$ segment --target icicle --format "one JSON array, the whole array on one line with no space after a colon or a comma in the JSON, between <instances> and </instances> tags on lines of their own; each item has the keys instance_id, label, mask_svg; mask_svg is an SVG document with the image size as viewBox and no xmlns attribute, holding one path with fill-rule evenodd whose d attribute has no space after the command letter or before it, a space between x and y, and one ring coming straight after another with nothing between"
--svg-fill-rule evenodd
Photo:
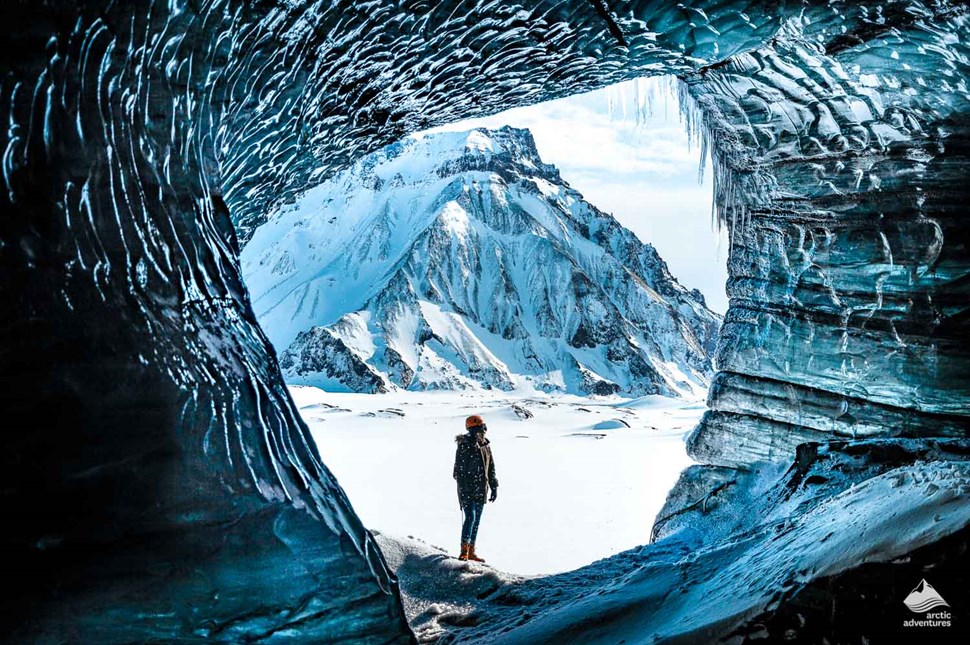
<instances>
[{"instance_id":1,"label":"icicle","mask_svg":"<svg viewBox=\"0 0 970 645\"><path fill-rule=\"evenodd\" d=\"M703 112L691 92L687 83L672 75L660 77L644 77L616 84L606 90L607 109L612 122L632 122L638 126L645 126L653 116L657 100L661 100L665 107L664 119L669 117L666 111L667 99L677 99L679 119L685 129L689 151L698 153L697 182L703 184L709 162L711 166L713 189L712 193L711 220L712 229L718 233L728 227L728 246L729 250L741 238L750 220L750 214L741 200L741 192L735 184L732 173L716 155L712 131L705 121Z\"/></svg>"},{"instance_id":2,"label":"icicle","mask_svg":"<svg viewBox=\"0 0 970 645\"><path fill-rule=\"evenodd\" d=\"M661 77L643 77L615 84L606 89L607 110L610 116L611 121L632 122L638 126L643 125L654 115L654 109L657 101L666 98L677 98L672 81L676 82L675 77L665 76ZM666 118L666 101L664 101Z\"/></svg>"}]
</instances>

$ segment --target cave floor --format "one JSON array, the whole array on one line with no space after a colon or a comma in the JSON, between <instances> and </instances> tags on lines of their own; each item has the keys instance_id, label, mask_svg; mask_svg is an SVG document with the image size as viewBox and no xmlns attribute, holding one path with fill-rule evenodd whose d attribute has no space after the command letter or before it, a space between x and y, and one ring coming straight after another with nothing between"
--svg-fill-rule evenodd
<instances>
[{"instance_id":1,"label":"cave floor","mask_svg":"<svg viewBox=\"0 0 970 645\"><path fill-rule=\"evenodd\" d=\"M904 604L905 597L925 579L953 603L965 594L961 578L966 528L947 556L933 551L932 543L966 525L970 511L965 503L970 484L970 463L961 460L898 466L830 496L792 470L781 473L770 469L751 475L768 487L762 502L724 503L715 514L748 515L754 527L727 537L696 542L675 537L638 547L569 572L546 576L518 576L487 564L458 561L452 554L418 539L378 534L377 542L400 582L405 611L416 637L423 643L492 643L534 645L540 643L699 643L719 641L726 633L767 642L825 642L834 609L845 603L855 609L850 625L840 624L839 631L855 637L840 642L896 642L912 612ZM838 478L848 463L839 459L832 469L819 461L811 466L809 479ZM843 588L863 590L835 598L834 591ZM966 627L965 616L955 614L960 630Z\"/></svg>"}]
</instances>

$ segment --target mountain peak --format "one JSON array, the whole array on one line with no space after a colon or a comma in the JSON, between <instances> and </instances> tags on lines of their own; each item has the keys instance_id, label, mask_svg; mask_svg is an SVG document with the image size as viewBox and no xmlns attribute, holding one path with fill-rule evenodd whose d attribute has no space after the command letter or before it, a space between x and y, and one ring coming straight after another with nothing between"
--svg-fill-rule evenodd
<instances>
[{"instance_id":1,"label":"mountain peak","mask_svg":"<svg viewBox=\"0 0 970 645\"><path fill-rule=\"evenodd\" d=\"M280 354L289 381L369 392L401 387L415 389L528 388L584 394L699 395L708 384L720 318L705 307L702 296L679 285L654 249L591 204L562 180L554 166L542 162L529 130L506 127L419 135L381 149L305 195L295 208L275 215L257 231L242 253L243 270L261 324Z\"/></svg>"},{"instance_id":2,"label":"mountain peak","mask_svg":"<svg viewBox=\"0 0 970 645\"><path fill-rule=\"evenodd\" d=\"M499 128L476 127L465 131L443 131L417 134L409 138L414 141L438 144L432 148L439 152L451 148L456 151L471 155L483 155L524 153L529 156L538 158L538 153L531 130L506 125Z\"/></svg>"},{"instance_id":3,"label":"mountain peak","mask_svg":"<svg viewBox=\"0 0 970 645\"><path fill-rule=\"evenodd\" d=\"M472 170L497 172L502 175L511 172L532 174L556 182L562 182L558 169L554 166L543 162L536 147L533 134L527 129L505 126L492 129L481 127L465 131L431 133L417 136L402 145L399 154L410 159L423 157L436 159L440 163L435 173L439 176Z\"/></svg>"},{"instance_id":4,"label":"mountain peak","mask_svg":"<svg viewBox=\"0 0 970 645\"><path fill-rule=\"evenodd\" d=\"M476 128L465 131L443 131L413 135L366 156L345 170L326 181L327 185L343 184L349 188L353 186L382 190L387 183L395 185L427 183L431 179L467 171L495 172L504 175L511 173L527 173L546 178L551 181L562 182L558 170L552 164L546 164L541 160L531 132L526 129L504 126L496 129ZM318 189L311 189L307 194L312 195Z\"/></svg>"},{"instance_id":5,"label":"mountain peak","mask_svg":"<svg viewBox=\"0 0 970 645\"><path fill-rule=\"evenodd\" d=\"M527 158L541 164L541 160L531 130L506 126L495 129L481 127L466 131L466 152L470 153L479 152L487 152L493 155L507 154L516 158Z\"/></svg>"}]
</instances>

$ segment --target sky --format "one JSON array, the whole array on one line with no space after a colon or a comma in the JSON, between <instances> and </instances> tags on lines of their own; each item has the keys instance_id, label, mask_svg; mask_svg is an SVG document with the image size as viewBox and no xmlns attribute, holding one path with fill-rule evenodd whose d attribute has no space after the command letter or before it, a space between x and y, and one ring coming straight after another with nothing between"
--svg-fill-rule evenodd
<instances>
[{"instance_id":1,"label":"sky","mask_svg":"<svg viewBox=\"0 0 970 645\"><path fill-rule=\"evenodd\" d=\"M563 178L592 204L613 216L643 241L653 244L681 285L701 290L710 308L722 314L728 306L725 292L727 241L725 232L717 233L711 223L712 183L709 162L702 183L698 181L700 156L699 144L689 145L686 127L681 119L678 102L669 79L656 78L631 81L584 94L435 128L430 132L467 130L477 127L495 128L507 125L531 130L542 160L558 167Z\"/></svg>"}]
</instances>

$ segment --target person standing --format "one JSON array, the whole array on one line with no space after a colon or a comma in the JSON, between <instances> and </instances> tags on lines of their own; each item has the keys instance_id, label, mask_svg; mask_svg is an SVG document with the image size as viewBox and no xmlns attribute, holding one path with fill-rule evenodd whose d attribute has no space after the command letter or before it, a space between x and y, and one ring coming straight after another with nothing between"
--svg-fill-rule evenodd
<instances>
[{"instance_id":1,"label":"person standing","mask_svg":"<svg viewBox=\"0 0 970 645\"><path fill-rule=\"evenodd\" d=\"M461 553L459 560L485 561L475 553L475 543L483 509L487 500L493 502L497 499L498 482L496 477L494 461L488 439L485 438L487 428L483 418L477 415L471 415L465 421L466 433L456 436L457 448L453 476L457 483L459 503L463 513L463 522L461 536Z\"/></svg>"}]
</instances>

